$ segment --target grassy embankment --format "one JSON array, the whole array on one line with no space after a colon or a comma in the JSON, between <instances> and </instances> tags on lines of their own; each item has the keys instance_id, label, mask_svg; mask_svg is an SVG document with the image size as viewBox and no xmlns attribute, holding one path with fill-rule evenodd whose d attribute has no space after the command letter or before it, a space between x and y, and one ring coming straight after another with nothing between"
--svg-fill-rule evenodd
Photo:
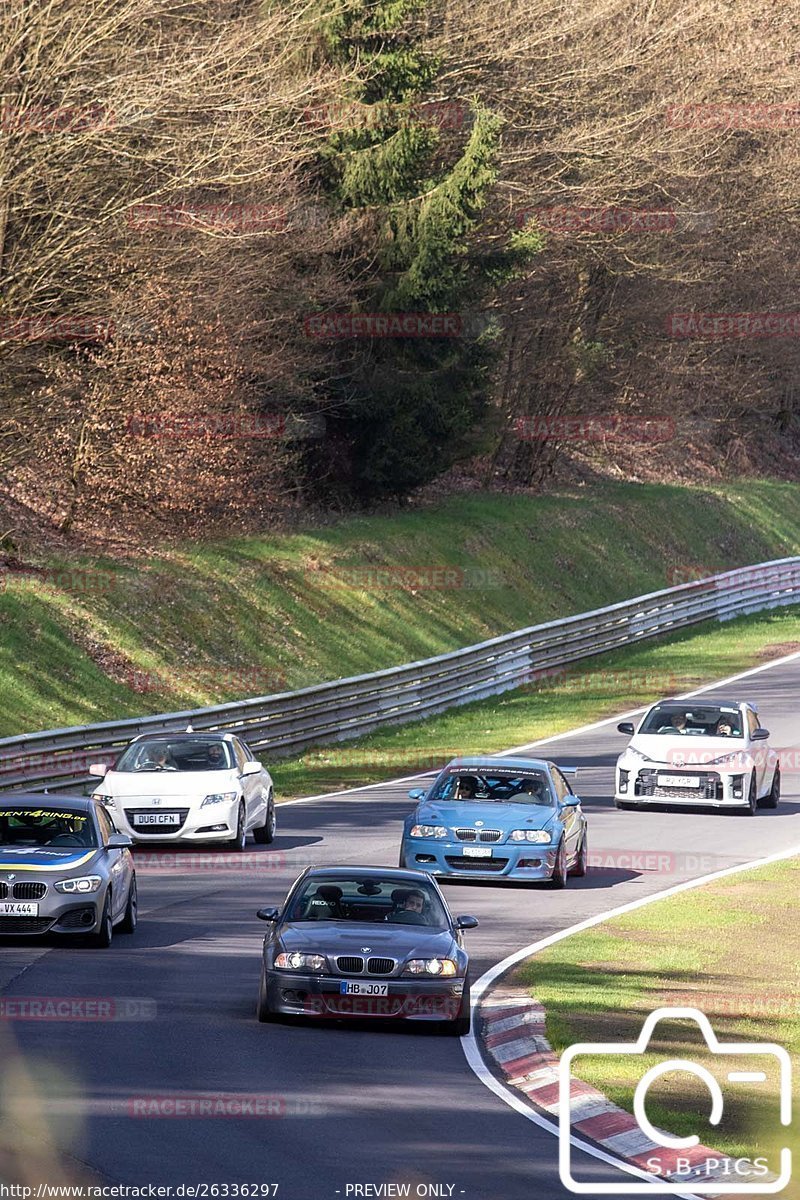
<instances>
[{"instance_id":1,"label":"grassy embankment","mask_svg":"<svg viewBox=\"0 0 800 1200\"><path fill-rule=\"evenodd\" d=\"M800 1054L800 926L797 921L800 858L737 874L643 908L566 939L536 956L517 972L516 981L526 984L547 1009L547 1035L557 1052L579 1041L610 1042L635 1041L646 1015L660 1007L690 1006L706 1014L721 1042L774 1042L786 1048L796 1063ZM702 1142L735 1158L763 1155L776 1164L779 1146L797 1146L797 1126L782 1128L779 1119L775 1073L768 1069L769 1085L725 1083L727 1070L756 1070L755 1063L742 1055L722 1072L691 1022L668 1022L653 1043L653 1053L634 1058L577 1059L575 1073L631 1112L634 1086L648 1068L669 1057L685 1058L707 1067L721 1081L727 1102L722 1122L715 1130L703 1124L711 1100L698 1077L685 1073L670 1075L653 1085L646 1107L652 1123L680 1136L699 1134ZM794 1092L795 1123L800 1092L800 1080L795 1073ZM798 1177L782 1196L800 1197Z\"/></svg>"},{"instance_id":2,"label":"grassy embankment","mask_svg":"<svg viewBox=\"0 0 800 1200\"><path fill-rule=\"evenodd\" d=\"M787 484L756 482L702 490L660 485L605 484L538 497L468 496L390 517L353 518L323 529L170 548L137 560L47 558L21 573L5 571L0 601L0 735L195 706L301 686L433 655L530 624L585 610L666 586L691 570L712 571L796 553L800 542L800 488ZM491 704L472 708L456 728L445 718L426 727L441 748L480 738L486 749L504 744L511 728L513 742L577 722L620 702L637 702L662 689L646 680L639 690L605 678L598 694L567 678L548 706L544 696L525 692L502 704L502 729L494 733ZM756 657L763 636L751 633L734 657L724 634L708 662L698 663L688 648L682 661L691 682L740 666ZM399 579L377 587L365 571L376 568L451 569L449 577L463 586L408 588ZM404 751L405 732L366 741L368 754L386 742L390 773ZM596 664L640 672L652 669L639 650ZM314 785L319 760L310 755L300 773L284 775L288 787ZM794 639L793 623L784 617L762 633L768 641ZM338 780L363 780L363 767L347 758ZM670 653L667 675L677 673L677 658Z\"/></svg>"}]
</instances>

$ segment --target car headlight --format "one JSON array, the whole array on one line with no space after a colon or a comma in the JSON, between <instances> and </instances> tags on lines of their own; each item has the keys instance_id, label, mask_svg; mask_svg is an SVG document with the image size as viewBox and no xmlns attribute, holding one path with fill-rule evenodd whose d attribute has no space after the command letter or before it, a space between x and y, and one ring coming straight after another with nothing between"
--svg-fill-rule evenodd
<instances>
[{"instance_id":1,"label":"car headlight","mask_svg":"<svg viewBox=\"0 0 800 1200\"><path fill-rule=\"evenodd\" d=\"M226 793L219 793L207 795L202 802L201 807L222 803L233 803L238 797L238 792L228 792Z\"/></svg>"},{"instance_id":2,"label":"car headlight","mask_svg":"<svg viewBox=\"0 0 800 1200\"><path fill-rule=\"evenodd\" d=\"M742 750L726 754L710 760L708 765L719 765L737 762L744 767L743 754Z\"/></svg>"},{"instance_id":3,"label":"car headlight","mask_svg":"<svg viewBox=\"0 0 800 1200\"><path fill-rule=\"evenodd\" d=\"M420 975L424 974L441 977L451 977L457 974L457 964L453 959L432 958L427 960L421 959L414 959L409 961L404 969L404 974Z\"/></svg>"},{"instance_id":4,"label":"car headlight","mask_svg":"<svg viewBox=\"0 0 800 1200\"><path fill-rule=\"evenodd\" d=\"M92 799L93 799L102 803L108 807L115 807L114 797L103 794L99 792L92 793Z\"/></svg>"},{"instance_id":5,"label":"car headlight","mask_svg":"<svg viewBox=\"0 0 800 1200\"><path fill-rule=\"evenodd\" d=\"M100 876L94 875L58 881L54 884L56 891L66 894L70 894L79 893L84 894L96 892L102 885L103 880Z\"/></svg>"},{"instance_id":6,"label":"car headlight","mask_svg":"<svg viewBox=\"0 0 800 1200\"><path fill-rule=\"evenodd\" d=\"M442 839L447 837L447 828L437 825L419 824L412 827L410 831L410 836L418 838L427 838Z\"/></svg>"},{"instance_id":7,"label":"car headlight","mask_svg":"<svg viewBox=\"0 0 800 1200\"><path fill-rule=\"evenodd\" d=\"M629 746L622 757L631 757L642 761L651 762L657 761L637 749Z\"/></svg>"},{"instance_id":8,"label":"car headlight","mask_svg":"<svg viewBox=\"0 0 800 1200\"><path fill-rule=\"evenodd\" d=\"M553 840L551 834L548 830L518 829L511 832L510 839L513 842L525 842L542 844L549 843Z\"/></svg>"},{"instance_id":9,"label":"car headlight","mask_svg":"<svg viewBox=\"0 0 800 1200\"><path fill-rule=\"evenodd\" d=\"M326 960L324 956L317 954L304 954L299 952L279 953L274 960L274 966L279 969L292 970L300 970L305 969L315 971L320 971L326 966Z\"/></svg>"}]
</instances>

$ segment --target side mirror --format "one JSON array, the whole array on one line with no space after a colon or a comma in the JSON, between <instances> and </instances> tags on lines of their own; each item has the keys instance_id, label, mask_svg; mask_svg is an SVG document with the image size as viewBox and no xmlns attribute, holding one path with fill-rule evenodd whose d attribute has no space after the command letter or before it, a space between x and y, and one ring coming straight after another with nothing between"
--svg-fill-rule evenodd
<instances>
[{"instance_id":1,"label":"side mirror","mask_svg":"<svg viewBox=\"0 0 800 1200\"><path fill-rule=\"evenodd\" d=\"M580 797L573 795L568 795L561 803L561 808L575 808L581 805Z\"/></svg>"},{"instance_id":2,"label":"side mirror","mask_svg":"<svg viewBox=\"0 0 800 1200\"><path fill-rule=\"evenodd\" d=\"M104 778L110 768L108 764L95 763L90 765L87 772L92 776L102 778Z\"/></svg>"},{"instance_id":3,"label":"side mirror","mask_svg":"<svg viewBox=\"0 0 800 1200\"><path fill-rule=\"evenodd\" d=\"M758 728L752 735L752 741L758 741L767 740L770 736L770 732L763 728Z\"/></svg>"},{"instance_id":4,"label":"side mirror","mask_svg":"<svg viewBox=\"0 0 800 1200\"><path fill-rule=\"evenodd\" d=\"M425 795L425 789L415 788L408 791L408 797L415 801L419 801L423 799Z\"/></svg>"},{"instance_id":5,"label":"side mirror","mask_svg":"<svg viewBox=\"0 0 800 1200\"><path fill-rule=\"evenodd\" d=\"M462 930L467 930L477 928L479 925L479 920L475 916L467 915L461 915L456 918L455 923L457 929Z\"/></svg>"},{"instance_id":6,"label":"side mirror","mask_svg":"<svg viewBox=\"0 0 800 1200\"><path fill-rule=\"evenodd\" d=\"M271 907L273 908L263 908L258 910L256 914L257 918L265 921L272 922L277 920L279 913L278 908Z\"/></svg>"},{"instance_id":7,"label":"side mirror","mask_svg":"<svg viewBox=\"0 0 800 1200\"><path fill-rule=\"evenodd\" d=\"M131 847L134 845L133 839L129 835L122 833L115 833L109 836L107 844L107 849L123 849Z\"/></svg>"},{"instance_id":8,"label":"side mirror","mask_svg":"<svg viewBox=\"0 0 800 1200\"><path fill-rule=\"evenodd\" d=\"M241 772L242 776L251 776L259 773L264 769L262 762L255 760L250 760L244 764Z\"/></svg>"},{"instance_id":9,"label":"side mirror","mask_svg":"<svg viewBox=\"0 0 800 1200\"><path fill-rule=\"evenodd\" d=\"M617 725L618 732L631 736L635 733L635 728L633 722L622 722Z\"/></svg>"}]
</instances>

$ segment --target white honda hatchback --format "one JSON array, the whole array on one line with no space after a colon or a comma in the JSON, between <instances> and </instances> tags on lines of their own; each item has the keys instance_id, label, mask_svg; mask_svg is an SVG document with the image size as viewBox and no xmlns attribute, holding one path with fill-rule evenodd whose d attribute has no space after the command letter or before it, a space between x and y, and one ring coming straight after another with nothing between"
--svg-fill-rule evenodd
<instances>
[{"instance_id":1,"label":"white honda hatchback","mask_svg":"<svg viewBox=\"0 0 800 1200\"><path fill-rule=\"evenodd\" d=\"M647 805L705 806L734 809L753 815L759 807L776 808L780 798L780 765L777 753L769 746L769 731L761 727L755 705L742 702L714 702L696 698L661 701L649 709L637 726L627 721L618 725L619 732L633 736L617 762L615 797L616 808L638 808Z\"/></svg>"},{"instance_id":2,"label":"white honda hatchback","mask_svg":"<svg viewBox=\"0 0 800 1200\"><path fill-rule=\"evenodd\" d=\"M273 781L268 771L239 737L229 733L186 732L177 734L141 735L130 743L111 769L105 764L92 764L90 774L103 778L93 795L107 806L119 831L127 833L137 842L166 842L219 843L233 850L243 851L249 831L259 843L272 843L276 829Z\"/></svg>"}]
</instances>

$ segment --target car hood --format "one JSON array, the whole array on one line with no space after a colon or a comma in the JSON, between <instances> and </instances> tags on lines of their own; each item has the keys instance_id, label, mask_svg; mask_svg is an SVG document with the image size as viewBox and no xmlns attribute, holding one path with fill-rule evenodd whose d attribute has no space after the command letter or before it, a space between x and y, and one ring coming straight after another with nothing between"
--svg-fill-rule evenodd
<instances>
[{"instance_id":1,"label":"car hood","mask_svg":"<svg viewBox=\"0 0 800 1200\"><path fill-rule=\"evenodd\" d=\"M29 847L0 848L0 881L4 880L9 872L21 872L27 878L36 873L50 873L55 871L66 875L77 870L83 872L90 868L102 853L100 849Z\"/></svg>"},{"instance_id":2,"label":"car hood","mask_svg":"<svg viewBox=\"0 0 800 1200\"><path fill-rule=\"evenodd\" d=\"M109 771L97 788L102 795L109 795L116 799L139 799L181 797L202 798L210 794L238 790L238 776L235 770L214 771L159 771L123 772Z\"/></svg>"},{"instance_id":3,"label":"car hood","mask_svg":"<svg viewBox=\"0 0 800 1200\"><path fill-rule=\"evenodd\" d=\"M422 804L417 808L413 823L443 825L449 828L474 827L477 820L483 822L483 827L508 832L516 828L539 829L547 827L557 815L553 807L515 803L504 804L500 802L476 803L461 801L445 803L431 801Z\"/></svg>"},{"instance_id":4,"label":"car hood","mask_svg":"<svg viewBox=\"0 0 800 1200\"><path fill-rule=\"evenodd\" d=\"M308 953L314 951L331 954L384 956L393 958L451 956L455 941L449 930L397 924L349 923L330 921L289 922L280 929L280 940L287 951L295 950Z\"/></svg>"},{"instance_id":5,"label":"car hood","mask_svg":"<svg viewBox=\"0 0 800 1200\"><path fill-rule=\"evenodd\" d=\"M701 766L729 754L741 754L743 758L749 757L743 739L707 738L689 735L672 737L668 735L641 735L633 738L630 743L628 749L635 749L646 755L655 762L669 765L670 767Z\"/></svg>"}]
</instances>

